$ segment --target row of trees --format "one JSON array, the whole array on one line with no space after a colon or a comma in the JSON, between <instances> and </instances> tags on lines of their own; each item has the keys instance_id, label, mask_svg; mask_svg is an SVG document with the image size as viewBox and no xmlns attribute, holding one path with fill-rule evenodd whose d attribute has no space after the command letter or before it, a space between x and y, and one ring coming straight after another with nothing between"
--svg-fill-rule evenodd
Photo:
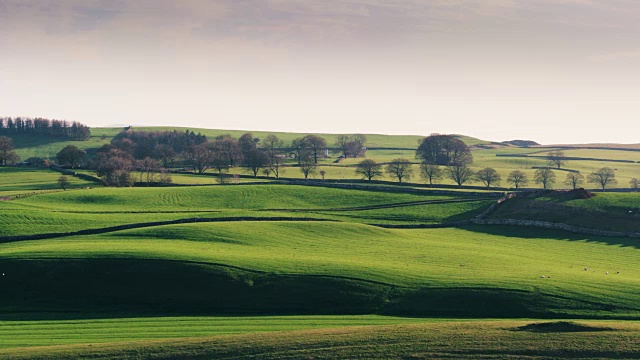
<instances>
[{"instance_id":1,"label":"row of trees","mask_svg":"<svg viewBox=\"0 0 640 360\"><path fill-rule=\"evenodd\" d=\"M29 118L19 117L15 118L7 117L0 117L0 135L25 134L31 134L61 137L73 140L85 140L89 138L91 133L89 127L83 124L76 122L68 122L64 120L57 120L41 118Z\"/></svg>"}]
</instances>

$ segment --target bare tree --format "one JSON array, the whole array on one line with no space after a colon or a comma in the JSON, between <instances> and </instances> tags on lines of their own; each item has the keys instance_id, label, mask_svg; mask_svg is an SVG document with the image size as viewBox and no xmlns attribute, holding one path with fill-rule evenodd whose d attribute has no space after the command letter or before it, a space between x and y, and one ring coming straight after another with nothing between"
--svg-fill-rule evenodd
<instances>
[{"instance_id":1,"label":"bare tree","mask_svg":"<svg viewBox=\"0 0 640 360\"><path fill-rule=\"evenodd\" d=\"M322 180L325 180L326 172L325 170L320 170L319 172L320 176L321 174Z\"/></svg>"},{"instance_id":2,"label":"bare tree","mask_svg":"<svg viewBox=\"0 0 640 360\"><path fill-rule=\"evenodd\" d=\"M145 157L145 158L136 162L136 166L138 171L140 171L140 177L139 181L142 183L143 182L150 184L154 182L156 173L159 172L160 168L158 161L154 160L149 157Z\"/></svg>"},{"instance_id":3,"label":"bare tree","mask_svg":"<svg viewBox=\"0 0 640 360\"><path fill-rule=\"evenodd\" d=\"M234 139L229 135L224 135L216 138L214 143L217 151L220 151L228 166L232 167L241 162L243 158L242 149L239 141Z\"/></svg>"},{"instance_id":4,"label":"bare tree","mask_svg":"<svg viewBox=\"0 0 640 360\"><path fill-rule=\"evenodd\" d=\"M537 184L542 184L543 188L546 189L555 183L556 177L555 173L552 170L543 168L544 169L537 169L535 173L534 180Z\"/></svg>"},{"instance_id":5,"label":"bare tree","mask_svg":"<svg viewBox=\"0 0 640 360\"><path fill-rule=\"evenodd\" d=\"M560 150L556 150L549 152L549 153L547 157L548 158L547 162L552 166L556 166L559 169L564 165L567 163L564 151Z\"/></svg>"},{"instance_id":6,"label":"bare tree","mask_svg":"<svg viewBox=\"0 0 640 360\"><path fill-rule=\"evenodd\" d=\"M314 161L314 160L311 156L307 156L302 159L300 166L300 170L303 174L304 175L304 179L307 180L309 175L315 175L317 171L317 165Z\"/></svg>"},{"instance_id":7,"label":"bare tree","mask_svg":"<svg viewBox=\"0 0 640 360\"><path fill-rule=\"evenodd\" d=\"M603 191L605 191L607 186L617 184L617 181L615 177L615 172L612 168L604 167L588 175L587 180L588 182L598 184L600 185Z\"/></svg>"},{"instance_id":8,"label":"bare tree","mask_svg":"<svg viewBox=\"0 0 640 360\"><path fill-rule=\"evenodd\" d=\"M433 181L442 179L443 175L441 168L437 165L424 162L420 164L421 176L424 180L428 180L430 185L433 185Z\"/></svg>"},{"instance_id":9,"label":"bare tree","mask_svg":"<svg viewBox=\"0 0 640 360\"><path fill-rule=\"evenodd\" d=\"M454 164L447 167L447 174L449 178L455 182L458 186L462 186L465 183L472 179L474 174L472 170L465 164Z\"/></svg>"},{"instance_id":10,"label":"bare tree","mask_svg":"<svg viewBox=\"0 0 640 360\"><path fill-rule=\"evenodd\" d=\"M387 164L386 169L385 168L386 173L393 177L397 178L399 183L402 183L403 179L410 180L413 174L413 171L411 162L405 159L398 158L393 160Z\"/></svg>"},{"instance_id":11,"label":"bare tree","mask_svg":"<svg viewBox=\"0 0 640 360\"><path fill-rule=\"evenodd\" d=\"M347 158L349 154L349 145L351 141L351 140L350 136L342 134L336 136L336 139L335 146L341 150L343 158Z\"/></svg>"},{"instance_id":12,"label":"bare tree","mask_svg":"<svg viewBox=\"0 0 640 360\"><path fill-rule=\"evenodd\" d=\"M267 153L261 150L257 149L253 149L246 153L245 156L243 165L247 170L252 172L255 178L257 175L261 168L266 168L269 163L269 159Z\"/></svg>"},{"instance_id":13,"label":"bare tree","mask_svg":"<svg viewBox=\"0 0 640 360\"><path fill-rule=\"evenodd\" d=\"M262 142L262 147L268 156L270 162L273 163L276 157L281 153L281 149L284 145L284 142L275 135L273 134L268 134Z\"/></svg>"},{"instance_id":14,"label":"bare tree","mask_svg":"<svg viewBox=\"0 0 640 360\"><path fill-rule=\"evenodd\" d=\"M571 186L574 190L581 186L584 182L584 176L578 172L569 172L566 177L564 184Z\"/></svg>"},{"instance_id":15,"label":"bare tree","mask_svg":"<svg viewBox=\"0 0 640 360\"><path fill-rule=\"evenodd\" d=\"M69 185L70 184L69 179L67 176L63 175L58 178L58 183L62 189L66 191L66 189Z\"/></svg>"},{"instance_id":16,"label":"bare tree","mask_svg":"<svg viewBox=\"0 0 640 360\"><path fill-rule=\"evenodd\" d=\"M373 160L369 159L365 159L360 162L356 165L356 171L355 169L356 174L362 175L365 178L370 181L375 178L383 176L382 169L382 165Z\"/></svg>"},{"instance_id":17,"label":"bare tree","mask_svg":"<svg viewBox=\"0 0 640 360\"><path fill-rule=\"evenodd\" d=\"M635 190L636 191L638 191L638 189L640 186L640 180L637 178L631 178L629 182L631 188Z\"/></svg>"},{"instance_id":18,"label":"bare tree","mask_svg":"<svg viewBox=\"0 0 640 360\"><path fill-rule=\"evenodd\" d=\"M281 174L285 172L285 170L283 166L282 167L283 161L282 157L278 156L275 156L272 161L270 161L268 165L268 169L269 169L271 174L272 172L277 180Z\"/></svg>"},{"instance_id":19,"label":"bare tree","mask_svg":"<svg viewBox=\"0 0 640 360\"><path fill-rule=\"evenodd\" d=\"M207 142L200 144L192 147L193 160L192 158L194 171L195 171L199 174L203 174L206 170L212 166L214 158L215 158L217 149L215 145L209 142Z\"/></svg>"},{"instance_id":20,"label":"bare tree","mask_svg":"<svg viewBox=\"0 0 640 360\"><path fill-rule=\"evenodd\" d=\"M304 137L305 141L312 156L315 164L317 164L318 158L323 151L327 148L327 144L325 139L316 135L311 134Z\"/></svg>"},{"instance_id":21,"label":"bare tree","mask_svg":"<svg viewBox=\"0 0 640 360\"><path fill-rule=\"evenodd\" d=\"M495 169L488 167L480 170L475 174L477 178L483 182L488 190L492 184L497 185L501 182L501 177Z\"/></svg>"},{"instance_id":22,"label":"bare tree","mask_svg":"<svg viewBox=\"0 0 640 360\"><path fill-rule=\"evenodd\" d=\"M310 152L309 149L308 145L305 138L297 138L292 141L291 146L291 150L294 156L297 160L300 167L302 160L308 156Z\"/></svg>"},{"instance_id":23,"label":"bare tree","mask_svg":"<svg viewBox=\"0 0 640 360\"><path fill-rule=\"evenodd\" d=\"M177 154L172 146L167 144L157 144L154 149L154 157L162 162L163 168L168 168L170 164L172 164Z\"/></svg>"},{"instance_id":24,"label":"bare tree","mask_svg":"<svg viewBox=\"0 0 640 360\"><path fill-rule=\"evenodd\" d=\"M19 156L16 153L14 148L12 139L8 137L4 136L0 136L0 166L7 165L15 162L19 160Z\"/></svg>"},{"instance_id":25,"label":"bare tree","mask_svg":"<svg viewBox=\"0 0 640 360\"><path fill-rule=\"evenodd\" d=\"M519 170L515 170L510 173L507 179L507 182L513 184L513 185L517 190L520 186L524 186L528 184L528 180L526 174L523 172Z\"/></svg>"}]
</instances>

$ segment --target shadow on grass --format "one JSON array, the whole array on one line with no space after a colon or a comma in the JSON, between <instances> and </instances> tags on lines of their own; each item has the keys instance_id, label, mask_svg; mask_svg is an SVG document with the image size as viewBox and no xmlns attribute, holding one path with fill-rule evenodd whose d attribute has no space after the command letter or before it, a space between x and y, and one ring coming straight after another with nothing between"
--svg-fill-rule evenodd
<instances>
[{"instance_id":1,"label":"shadow on grass","mask_svg":"<svg viewBox=\"0 0 640 360\"><path fill-rule=\"evenodd\" d=\"M630 247L640 249L640 239L627 237L612 237L583 234L579 234L561 230L537 228L533 227L517 226L501 225L471 225L458 227L465 230L485 234L507 237L531 239L546 239L568 241L572 241L589 242L619 246Z\"/></svg>"}]
</instances>

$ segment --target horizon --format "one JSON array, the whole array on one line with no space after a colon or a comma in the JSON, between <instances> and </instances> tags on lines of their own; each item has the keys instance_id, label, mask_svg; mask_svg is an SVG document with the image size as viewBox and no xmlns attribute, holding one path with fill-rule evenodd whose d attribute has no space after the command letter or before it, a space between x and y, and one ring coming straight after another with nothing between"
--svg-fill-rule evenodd
<instances>
[{"instance_id":1,"label":"horizon","mask_svg":"<svg viewBox=\"0 0 640 360\"><path fill-rule=\"evenodd\" d=\"M0 107L5 115L64 119L102 128L115 123L134 123L138 126L175 126L212 129L309 133L364 133L394 135L460 134L490 141L532 140L542 144L639 143L635 130L640 109L633 95L639 93L640 49L636 43L640 35L640 3L623 0L540 0L534 1L500 0L483 3L475 0L388 3L380 0L327 1L320 3L306 0L238 2L228 0L175 2L169 1L112 2L69 0L45 4L35 0L0 0L0 47L6 55L0 58Z\"/></svg>"}]
</instances>

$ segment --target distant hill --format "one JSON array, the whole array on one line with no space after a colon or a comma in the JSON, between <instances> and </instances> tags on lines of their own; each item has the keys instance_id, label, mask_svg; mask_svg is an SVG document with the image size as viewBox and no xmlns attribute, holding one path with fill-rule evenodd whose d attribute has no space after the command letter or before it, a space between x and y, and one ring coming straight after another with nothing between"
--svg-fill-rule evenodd
<instances>
[{"instance_id":1,"label":"distant hill","mask_svg":"<svg viewBox=\"0 0 640 360\"><path fill-rule=\"evenodd\" d=\"M540 144L534 141L528 140L513 140L509 141L503 141L502 144L511 145L521 147L530 147L540 145Z\"/></svg>"}]
</instances>

